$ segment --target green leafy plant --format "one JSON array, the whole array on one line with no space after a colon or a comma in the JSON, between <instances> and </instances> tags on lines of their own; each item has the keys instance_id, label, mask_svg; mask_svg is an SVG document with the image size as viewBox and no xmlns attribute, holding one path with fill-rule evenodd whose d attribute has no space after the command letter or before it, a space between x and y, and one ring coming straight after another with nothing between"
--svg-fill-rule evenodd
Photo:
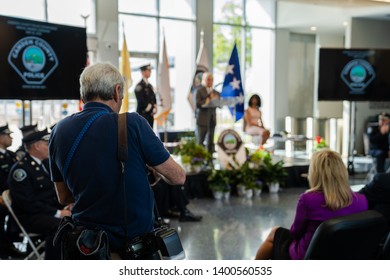
<instances>
[{"instance_id":1,"label":"green leafy plant","mask_svg":"<svg viewBox=\"0 0 390 280\"><path fill-rule=\"evenodd\" d=\"M216 170L214 169L209 173L208 178L208 184L210 189L214 191L229 192L230 190L229 180L230 170Z\"/></svg>"},{"instance_id":2,"label":"green leafy plant","mask_svg":"<svg viewBox=\"0 0 390 280\"><path fill-rule=\"evenodd\" d=\"M270 162L264 166L265 180L268 183L283 183L287 176L287 172L285 170L283 166L284 162L283 161L279 161L275 163Z\"/></svg>"},{"instance_id":3,"label":"green leafy plant","mask_svg":"<svg viewBox=\"0 0 390 280\"><path fill-rule=\"evenodd\" d=\"M272 162L271 156L269 152L263 149L257 149L256 151L251 154L249 154L248 159L249 163L253 163L256 166L266 165Z\"/></svg>"},{"instance_id":4,"label":"green leafy plant","mask_svg":"<svg viewBox=\"0 0 390 280\"><path fill-rule=\"evenodd\" d=\"M183 164L197 165L200 166L206 164L211 159L211 155L205 147L201 145L197 144L194 138L185 138L180 141L178 146L174 149L174 154L179 155L181 156L181 160Z\"/></svg>"}]
</instances>

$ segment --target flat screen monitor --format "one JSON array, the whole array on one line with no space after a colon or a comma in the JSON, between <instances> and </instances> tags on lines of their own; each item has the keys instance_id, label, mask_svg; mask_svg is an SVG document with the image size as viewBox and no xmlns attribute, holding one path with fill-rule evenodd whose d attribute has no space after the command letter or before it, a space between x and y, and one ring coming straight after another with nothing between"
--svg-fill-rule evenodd
<instances>
[{"instance_id":1,"label":"flat screen monitor","mask_svg":"<svg viewBox=\"0 0 390 280\"><path fill-rule=\"evenodd\" d=\"M384 49L334 49L320 48L319 75L318 100L338 101L342 100L349 101L390 101L390 50Z\"/></svg>"},{"instance_id":2,"label":"flat screen monitor","mask_svg":"<svg viewBox=\"0 0 390 280\"><path fill-rule=\"evenodd\" d=\"M0 99L42 100L51 99L79 99L79 77L86 64L87 53L86 38L86 29L82 28L16 18L0 16L0 32L1 36L0 45Z\"/></svg>"}]
</instances>

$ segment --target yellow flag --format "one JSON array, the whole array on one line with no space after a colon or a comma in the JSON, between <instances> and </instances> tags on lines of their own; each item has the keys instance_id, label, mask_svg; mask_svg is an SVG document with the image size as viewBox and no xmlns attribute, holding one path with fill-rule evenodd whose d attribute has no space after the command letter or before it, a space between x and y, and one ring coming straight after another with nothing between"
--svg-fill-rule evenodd
<instances>
[{"instance_id":1,"label":"yellow flag","mask_svg":"<svg viewBox=\"0 0 390 280\"><path fill-rule=\"evenodd\" d=\"M165 39L164 35L163 44L163 49L161 55L162 55L160 61L158 75L158 89L161 102L159 107L158 112L154 118L160 126L165 122L170 112L172 104L171 90L169 72L169 66L167 53Z\"/></svg>"},{"instance_id":2,"label":"yellow flag","mask_svg":"<svg viewBox=\"0 0 390 280\"><path fill-rule=\"evenodd\" d=\"M127 46L125 34L123 34L123 45L121 53L120 70L121 73L124 79L126 84L123 93L123 98L122 105L120 111L120 113L128 112L129 106L129 99L128 90L131 86L132 84L131 71L130 62L130 58Z\"/></svg>"}]
</instances>

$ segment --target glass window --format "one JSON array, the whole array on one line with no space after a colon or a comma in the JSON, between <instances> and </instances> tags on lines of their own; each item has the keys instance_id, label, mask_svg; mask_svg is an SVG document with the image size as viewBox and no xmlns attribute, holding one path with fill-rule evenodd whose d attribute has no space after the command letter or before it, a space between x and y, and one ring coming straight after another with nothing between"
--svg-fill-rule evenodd
<instances>
[{"instance_id":1,"label":"glass window","mask_svg":"<svg viewBox=\"0 0 390 280\"><path fill-rule=\"evenodd\" d=\"M87 27L87 33L96 33L95 18L95 0L69 0L65 1L61 0L47 0L48 6L48 21L51 22L60 24L71 25L82 27Z\"/></svg>"},{"instance_id":2,"label":"glass window","mask_svg":"<svg viewBox=\"0 0 390 280\"><path fill-rule=\"evenodd\" d=\"M45 21L45 5L44 0L0 0L0 10L2 15L8 16L25 18L29 19Z\"/></svg>"},{"instance_id":3,"label":"glass window","mask_svg":"<svg viewBox=\"0 0 390 280\"><path fill-rule=\"evenodd\" d=\"M246 104L252 94L257 93L261 96L263 102L262 111L264 118L265 125L268 127L273 127L273 110L272 112L273 105L274 87L273 82L274 48L275 4L273 0L214 0L213 53L213 67L215 84L223 83L226 67L235 42L237 45L240 63L241 76L245 94ZM221 120L232 119L229 111L224 108L220 111ZM245 14L242 10L245 3ZM223 89L220 85L216 89ZM255 28L257 27L262 27L265 29Z\"/></svg>"},{"instance_id":4,"label":"glass window","mask_svg":"<svg viewBox=\"0 0 390 280\"><path fill-rule=\"evenodd\" d=\"M245 98L247 104L251 95L254 93L258 93L262 100L262 106L261 110L263 115L263 119L265 127L273 127L272 120L272 116L273 112L271 110L273 102L273 82L274 78L273 73L274 49L274 32L271 30L251 28L246 32L251 34L250 39L250 43L251 49L247 49L247 59L250 58L251 63L246 63L245 74L245 79L244 88L246 97Z\"/></svg>"},{"instance_id":5,"label":"glass window","mask_svg":"<svg viewBox=\"0 0 390 280\"><path fill-rule=\"evenodd\" d=\"M220 80L216 78L222 75L221 79L223 82L226 67L228 62L235 42L237 42L237 47L240 54L241 40L240 41L241 36L242 28L238 26L222 25L215 24L213 32L213 60L214 76L215 74L214 81L216 82Z\"/></svg>"},{"instance_id":6,"label":"glass window","mask_svg":"<svg viewBox=\"0 0 390 280\"><path fill-rule=\"evenodd\" d=\"M157 15L157 0L144 0L140 1L130 0L118 0L118 6L119 12L128 13L144 14L151 15Z\"/></svg>"},{"instance_id":7,"label":"glass window","mask_svg":"<svg viewBox=\"0 0 390 280\"><path fill-rule=\"evenodd\" d=\"M179 18L188 19L195 19L195 0L161 0L160 3L160 16Z\"/></svg>"},{"instance_id":8,"label":"glass window","mask_svg":"<svg viewBox=\"0 0 390 280\"><path fill-rule=\"evenodd\" d=\"M223 23L236 24L241 25L242 23L243 11L243 0L214 0L214 22Z\"/></svg>"},{"instance_id":9,"label":"glass window","mask_svg":"<svg viewBox=\"0 0 390 280\"><path fill-rule=\"evenodd\" d=\"M246 0L246 20L247 24L252 26L271 27L275 27L275 17L274 19L275 11L275 2L272 0Z\"/></svg>"},{"instance_id":10,"label":"glass window","mask_svg":"<svg viewBox=\"0 0 390 280\"><path fill-rule=\"evenodd\" d=\"M123 30L122 23L124 24L127 44L129 51L142 52L151 52L155 53L158 52L157 19L155 18L119 14L119 34L122 34ZM121 49L123 42L123 36L121 35L119 37L119 45Z\"/></svg>"},{"instance_id":11,"label":"glass window","mask_svg":"<svg viewBox=\"0 0 390 280\"><path fill-rule=\"evenodd\" d=\"M172 90L172 108L170 120L174 120L168 125L174 125L175 129L178 130L188 129L193 119L193 113L187 98L193 76L196 68L195 61L195 52L194 48L196 44L194 36L195 32L195 23L193 22L172 20L161 20L161 27L165 34L167 53L170 66L170 83ZM163 35L161 35L161 43L163 40Z\"/></svg>"}]
</instances>

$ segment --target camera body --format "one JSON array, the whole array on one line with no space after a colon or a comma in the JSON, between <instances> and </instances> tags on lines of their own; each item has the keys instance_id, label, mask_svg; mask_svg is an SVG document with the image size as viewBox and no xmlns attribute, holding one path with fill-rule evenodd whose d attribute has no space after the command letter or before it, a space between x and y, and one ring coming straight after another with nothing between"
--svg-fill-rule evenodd
<instances>
[{"instance_id":1,"label":"camera body","mask_svg":"<svg viewBox=\"0 0 390 280\"><path fill-rule=\"evenodd\" d=\"M185 258L185 253L181 243L180 238L176 230L172 228L169 228L165 226L161 226L153 231L152 233L154 236L156 244L162 255L162 259L167 260L179 260Z\"/></svg>"},{"instance_id":2,"label":"camera body","mask_svg":"<svg viewBox=\"0 0 390 280\"><path fill-rule=\"evenodd\" d=\"M151 232L137 237L132 240L127 246L125 253L125 259L152 260L157 260L161 259L166 260L177 260L184 259L185 255L179 236L175 229L164 226L160 226Z\"/></svg>"}]
</instances>

